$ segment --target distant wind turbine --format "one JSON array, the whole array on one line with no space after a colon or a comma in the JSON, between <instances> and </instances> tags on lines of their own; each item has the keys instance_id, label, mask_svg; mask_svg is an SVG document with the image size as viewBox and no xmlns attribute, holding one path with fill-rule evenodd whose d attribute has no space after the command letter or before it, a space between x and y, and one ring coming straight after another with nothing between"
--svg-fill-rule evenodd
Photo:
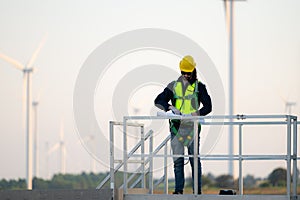
<instances>
[{"instance_id":1,"label":"distant wind turbine","mask_svg":"<svg viewBox=\"0 0 300 200\"><path fill-rule=\"evenodd\" d=\"M88 145L90 142L91 149L90 153L92 154L95 153L95 136L93 133L84 137L80 140L79 139L78 144L79 142L84 143ZM96 159L91 156L90 167L91 172L95 173L96 171Z\"/></svg>"},{"instance_id":2,"label":"distant wind turbine","mask_svg":"<svg viewBox=\"0 0 300 200\"><path fill-rule=\"evenodd\" d=\"M228 33L229 43L229 96L229 115L232 116L234 112L234 34L233 15L234 15L233 11L234 5L234 1L232 0L224 0L225 16L225 22ZM234 151L234 140L234 136L233 132L234 132L233 126L231 123L229 126L229 146L229 156L233 157ZM229 175L234 175L234 171L233 160L229 160L228 171L229 169ZM232 117L228 120L233 123L233 121Z\"/></svg>"},{"instance_id":3,"label":"distant wind turbine","mask_svg":"<svg viewBox=\"0 0 300 200\"><path fill-rule=\"evenodd\" d=\"M96 160L92 157L91 156L91 161L90 166L91 164L91 170L90 168L91 172L96 173ZM92 148L92 152L95 152L95 137L94 135L90 135L89 139L91 143Z\"/></svg>"},{"instance_id":4,"label":"distant wind turbine","mask_svg":"<svg viewBox=\"0 0 300 200\"><path fill-rule=\"evenodd\" d=\"M32 103L34 115L34 125L33 129L34 139L34 150L33 148L34 156L34 169L33 176L38 177L39 175L39 141L38 133L37 129L38 125L37 122L38 124L37 108L39 103L36 99L36 101L33 101Z\"/></svg>"},{"instance_id":5,"label":"distant wind turbine","mask_svg":"<svg viewBox=\"0 0 300 200\"><path fill-rule=\"evenodd\" d=\"M95 124L91 124L90 131L89 131L90 133L83 137L80 137L78 141L77 140L77 144L81 143L86 149L89 152L90 156L90 171L94 173L96 172L96 159L94 155L96 154L96 126ZM88 150L89 148L87 147L90 147L90 150Z\"/></svg>"},{"instance_id":6,"label":"distant wind turbine","mask_svg":"<svg viewBox=\"0 0 300 200\"><path fill-rule=\"evenodd\" d=\"M284 112L289 115L293 114L292 113L292 107L297 105L297 102L293 101L290 101L288 96L288 98L284 98L284 97L280 95L280 97L284 103L285 107L285 111Z\"/></svg>"},{"instance_id":7,"label":"distant wind turbine","mask_svg":"<svg viewBox=\"0 0 300 200\"><path fill-rule=\"evenodd\" d=\"M66 170L66 149L64 139L64 124L62 120L61 124L60 137L59 147L60 145L60 151L61 167L61 173L64 174L65 174Z\"/></svg>"},{"instance_id":8,"label":"distant wind turbine","mask_svg":"<svg viewBox=\"0 0 300 200\"><path fill-rule=\"evenodd\" d=\"M55 144L48 150L47 155L48 156L53 152L59 149L60 151L60 172L61 174L65 174L66 170L66 149L64 139L64 129L63 122L61 122L60 135L60 140L59 142Z\"/></svg>"},{"instance_id":9,"label":"distant wind turbine","mask_svg":"<svg viewBox=\"0 0 300 200\"><path fill-rule=\"evenodd\" d=\"M31 74L34 70L33 65L41 49L45 42L46 36L42 39L42 40L37 48L32 55L29 61L26 66L20 63L20 62L8 56L1 53L0 54L0 58L11 64L16 68L22 71L23 73L23 88L24 86L23 102L23 104L25 99L25 115L26 117L24 118L25 122L26 144L26 171L27 189L31 190L32 188L32 145L31 122L31 111L30 113L31 107L30 108L31 100Z\"/></svg>"},{"instance_id":10,"label":"distant wind turbine","mask_svg":"<svg viewBox=\"0 0 300 200\"><path fill-rule=\"evenodd\" d=\"M237 1L247 1L245 0L223 0L224 1L225 17L225 22L228 33L229 45L229 98L229 116L233 116L234 112L235 98L235 92L234 88L235 82L234 84L235 78L235 65L234 61L235 57L234 38L234 2ZM230 124L229 127L229 156L233 157L234 151L234 129L232 124ZM230 175L234 176L234 165L233 160L229 160L228 169ZM233 121L232 117L228 120L233 123Z\"/></svg>"},{"instance_id":11,"label":"distant wind turbine","mask_svg":"<svg viewBox=\"0 0 300 200\"><path fill-rule=\"evenodd\" d=\"M285 110L290 116L292 113L292 106L296 106L298 104L295 102L285 102L285 106L286 106Z\"/></svg>"}]
</instances>

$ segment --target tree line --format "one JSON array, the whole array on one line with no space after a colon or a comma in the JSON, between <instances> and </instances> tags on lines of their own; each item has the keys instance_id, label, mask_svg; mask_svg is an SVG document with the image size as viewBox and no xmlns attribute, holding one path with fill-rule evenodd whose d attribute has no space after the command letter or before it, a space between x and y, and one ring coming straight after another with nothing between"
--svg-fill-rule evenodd
<instances>
[{"instance_id":1,"label":"tree line","mask_svg":"<svg viewBox=\"0 0 300 200\"><path fill-rule=\"evenodd\" d=\"M57 174L53 176L50 180L46 180L39 178L33 178L33 189L95 189L98 185L109 173L86 173L84 172L76 175L72 174ZM257 178L251 175L247 175L243 178L244 188L268 187L277 186L286 186L286 179L287 173L286 169L282 168L275 168L265 179ZM239 180L238 179L234 180L232 176L224 174L216 177L213 174L209 173L202 176L202 186L205 187L230 188L236 188L238 184ZM26 190L26 179L10 180L2 179L0 182L0 190ZM116 186L119 187L122 185L123 175L121 172L115 174ZM192 179L188 178L186 182L187 186L192 186ZM170 185L175 180L169 180ZM109 188L109 182L104 186ZM136 178L131 181L131 182L135 182Z\"/></svg>"}]
</instances>

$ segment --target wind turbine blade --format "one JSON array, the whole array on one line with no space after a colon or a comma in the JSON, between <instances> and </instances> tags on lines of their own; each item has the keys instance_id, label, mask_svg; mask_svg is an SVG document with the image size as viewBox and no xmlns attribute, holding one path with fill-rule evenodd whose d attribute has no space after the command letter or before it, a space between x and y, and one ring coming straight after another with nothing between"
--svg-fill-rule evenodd
<instances>
[{"instance_id":1,"label":"wind turbine blade","mask_svg":"<svg viewBox=\"0 0 300 200\"><path fill-rule=\"evenodd\" d=\"M82 138L79 138L76 144L83 143L85 143L89 141L89 137L87 136L86 136Z\"/></svg>"},{"instance_id":2,"label":"wind turbine blade","mask_svg":"<svg viewBox=\"0 0 300 200\"><path fill-rule=\"evenodd\" d=\"M40 51L46 40L47 36L47 33L43 38L39 44L37 48L31 57L31 58L28 63L26 67L28 69L30 69L35 61Z\"/></svg>"},{"instance_id":3,"label":"wind turbine blade","mask_svg":"<svg viewBox=\"0 0 300 200\"><path fill-rule=\"evenodd\" d=\"M13 59L10 57L1 53L0 54L0 58L11 64L16 68L20 70L23 70L24 68L24 66L18 61L14 59Z\"/></svg>"},{"instance_id":4,"label":"wind turbine blade","mask_svg":"<svg viewBox=\"0 0 300 200\"><path fill-rule=\"evenodd\" d=\"M47 153L49 155L60 147L60 143L57 143L49 149Z\"/></svg>"},{"instance_id":5,"label":"wind turbine blade","mask_svg":"<svg viewBox=\"0 0 300 200\"><path fill-rule=\"evenodd\" d=\"M281 99L284 103L288 102L288 99L284 97L280 94L279 95Z\"/></svg>"}]
</instances>

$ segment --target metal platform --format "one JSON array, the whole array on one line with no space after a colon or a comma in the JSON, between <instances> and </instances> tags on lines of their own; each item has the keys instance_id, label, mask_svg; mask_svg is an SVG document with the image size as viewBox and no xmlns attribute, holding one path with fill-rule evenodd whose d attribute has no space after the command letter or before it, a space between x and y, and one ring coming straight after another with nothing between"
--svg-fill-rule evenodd
<instances>
[{"instance_id":1,"label":"metal platform","mask_svg":"<svg viewBox=\"0 0 300 200\"><path fill-rule=\"evenodd\" d=\"M110 173L96 188L100 189L109 182L116 200L131 199L202 199L250 199L248 200L257 199L297 199L297 163L298 159L297 150L298 143L297 124L297 116L287 115L237 115L191 116L157 115L159 116L123 116L123 122L110 121ZM225 196L217 195L203 195L199 196L193 195L168 195L168 164L168 158L174 158L176 157L188 157L194 159L194 169L198 168L196 159L216 161L224 160L225 161L238 161L238 195ZM169 154L170 140L170 134L163 140L154 140L155 135L153 130L145 130L144 124L140 121L159 120L171 120L169 119L189 120L194 122L194 133L198 132L197 128L199 123L204 126L234 126L239 129L236 135L238 142L238 154L234 155L222 154L210 154L202 157L198 153L197 145L198 141L197 134L194 134L194 155L177 155ZM286 195L243 195L243 163L256 160L264 161L275 160L280 160L286 162L287 175L286 178ZM280 126L285 127L285 131L281 131L286 137L285 143L286 149L278 154L264 155L259 154L251 155L243 153L243 144L246 142L243 140L244 130L245 126ZM139 140L132 149L128 152L128 127L134 127L138 128L138 135ZM163 175L158 179L154 181L153 174L153 161L158 158L162 158ZM119 142L123 142L123 160L115 160L115 137L117 137ZM123 173L123 184L117 188L115 182L115 175L120 169ZM132 194L130 190L138 187L149 190L148 194L144 193ZM164 191L164 195L152 195L154 190L160 185L163 185ZM129 173L128 167L131 163L140 164L134 173ZM114 129L115 126L123 126L123 131L116 136ZM197 195L197 176L198 170L195 170L194 191ZM124 195L116 195L121 188ZM160 141L155 144L154 141ZM138 177L134 177L137 173ZM274 136L270 135L270 138Z\"/></svg>"},{"instance_id":2,"label":"metal platform","mask_svg":"<svg viewBox=\"0 0 300 200\"><path fill-rule=\"evenodd\" d=\"M0 191L0 200L75 200L111 200L112 198L110 189L103 189L99 190L92 189L88 190L30 190L21 190L17 191L9 190L4 190ZM186 200L291 200L295 200L300 198L300 196L290 197L286 195L198 195L186 194L182 195L152 194L126 194L123 196L123 200Z\"/></svg>"},{"instance_id":3,"label":"metal platform","mask_svg":"<svg viewBox=\"0 0 300 200\"><path fill-rule=\"evenodd\" d=\"M0 200L76 200L108 200L112 199L112 193L110 189L102 189L98 190L94 189L90 189L88 190L0 190Z\"/></svg>"},{"instance_id":4,"label":"metal platform","mask_svg":"<svg viewBox=\"0 0 300 200\"><path fill-rule=\"evenodd\" d=\"M299 196L291 197L291 198L285 195L193 195L189 194L183 195L170 195L152 194L154 195L146 194L127 194L125 195L124 196L124 200L175 200L288 200L295 199L293 200L299 199Z\"/></svg>"}]
</instances>

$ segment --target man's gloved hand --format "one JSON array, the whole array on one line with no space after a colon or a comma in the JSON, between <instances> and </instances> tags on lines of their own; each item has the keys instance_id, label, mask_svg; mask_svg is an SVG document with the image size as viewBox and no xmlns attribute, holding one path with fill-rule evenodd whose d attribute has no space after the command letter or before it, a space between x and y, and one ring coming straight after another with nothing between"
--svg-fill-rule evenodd
<instances>
[{"instance_id":1,"label":"man's gloved hand","mask_svg":"<svg viewBox=\"0 0 300 200\"><path fill-rule=\"evenodd\" d=\"M169 108L173 113L177 115L181 115L181 112L173 106L169 106Z\"/></svg>"},{"instance_id":2,"label":"man's gloved hand","mask_svg":"<svg viewBox=\"0 0 300 200\"><path fill-rule=\"evenodd\" d=\"M190 114L193 116L199 116L199 111L197 111Z\"/></svg>"}]
</instances>

